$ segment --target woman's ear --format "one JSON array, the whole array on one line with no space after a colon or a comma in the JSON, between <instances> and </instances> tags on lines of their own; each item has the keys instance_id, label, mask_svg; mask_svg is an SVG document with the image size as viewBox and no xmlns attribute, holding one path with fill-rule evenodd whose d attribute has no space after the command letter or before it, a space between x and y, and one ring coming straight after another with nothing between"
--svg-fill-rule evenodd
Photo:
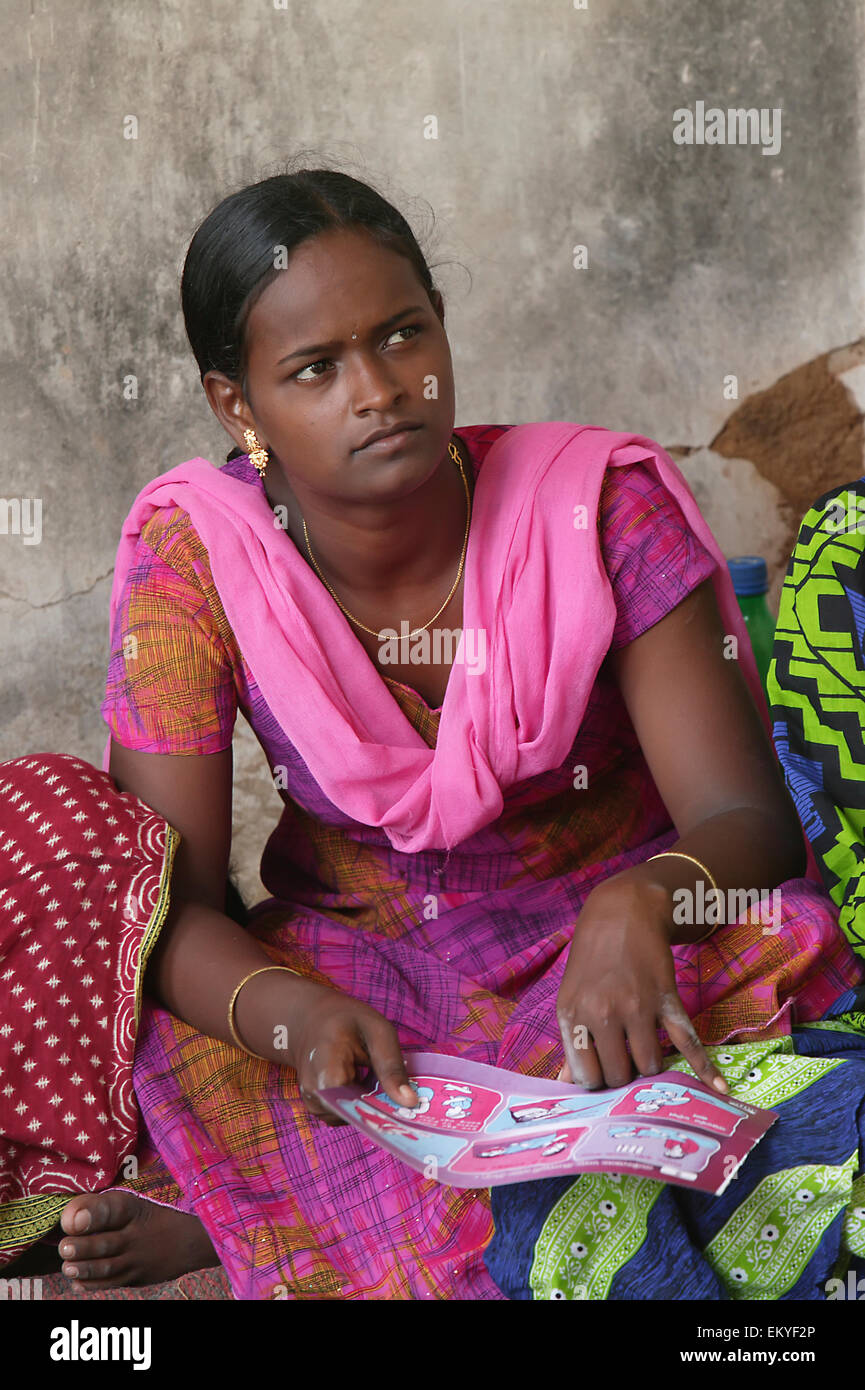
<instances>
[{"instance_id":1,"label":"woman's ear","mask_svg":"<svg viewBox=\"0 0 865 1390\"><path fill-rule=\"evenodd\" d=\"M202 381L202 385L213 413L232 439L241 453L245 452L244 430L253 426L240 384L234 381L221 372L213 370L206 373Z\"/></svg>"}]
</instances>

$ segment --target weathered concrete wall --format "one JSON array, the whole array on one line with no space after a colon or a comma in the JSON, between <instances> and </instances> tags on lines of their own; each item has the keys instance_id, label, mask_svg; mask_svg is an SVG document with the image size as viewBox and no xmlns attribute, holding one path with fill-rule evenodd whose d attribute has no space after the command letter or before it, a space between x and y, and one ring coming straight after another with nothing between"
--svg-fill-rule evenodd
<instances>
[{"instance_id":1,"label":"weathered concrete wall","mask_svg":"<svg viewBox=\"0 0 865 1390\"><path fill-rule=\"evenodd\" d=\"M862 6L855 0L762 0L754 7L723 0L588 0L584 9L566 0L364 3L360 0L79 0L3 0L4 77L0 225L8 265L0 289L0 391L3 497L42 501L41 543L0 533L0 758L42 748L72 751L99 763L105 734L99 715L105 668L110 579L121 522L136 492L150 477L197 453L221 462L230 445L208 410L183 332L178 299L179 268L196 222L229 189L275 171L281 158L303 145L374 181L406 211L439 269L456 366L459 423L567 417L649 434L675 450L713 526L731 552L762 548L773 568L773 599L798 514L819 491L862 472L862 358L863 306ZM279 804L245 725L238 740L235 860L247 895L257 895L256 859ZM676 144L677 110L696 111L762 109L781 144ZM121 394L128 373L138 378L137 400ZM424 198L436 213L437 233L429 240Z\"/></svg>"}]
</instances>

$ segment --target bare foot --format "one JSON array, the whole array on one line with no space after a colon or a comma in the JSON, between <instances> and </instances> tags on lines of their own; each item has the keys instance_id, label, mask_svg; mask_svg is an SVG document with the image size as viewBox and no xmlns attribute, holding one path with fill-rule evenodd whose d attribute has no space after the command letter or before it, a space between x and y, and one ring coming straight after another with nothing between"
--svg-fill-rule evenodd
<instances>
[{"instance_id":1,"label":"bare foot","mask_svg":"<svg viewBox=\"0 0 865 1390\"><path fill-rule=\"evenodd\" d=\"M65 1235L57 1247L63 1260L62 1271L78 1292L131 1285L146 1285L172 1279L186 1272L219 1264L219 1260L199 1219L193 1215L152 1203L122 1189L80 1195L71 1199L63 1210L60 1223Z\"/></svg>"}]
</instances>

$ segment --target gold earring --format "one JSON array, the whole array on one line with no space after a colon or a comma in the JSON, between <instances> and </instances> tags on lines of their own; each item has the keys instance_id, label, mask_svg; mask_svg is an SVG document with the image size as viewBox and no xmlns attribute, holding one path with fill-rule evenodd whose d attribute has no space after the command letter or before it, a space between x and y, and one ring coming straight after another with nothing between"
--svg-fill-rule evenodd
<instances>
[{"instance_id":1,"label":"gold earring","mask_svg":"<svg viewBox=\"0 0 865 1390\"><path fill-rule=\"evenodd\" d=\"M254 430L249 428L244 431L244 439L250 460L263 480L269 457L268 450L262 447Z\"/></svg>"}]
</instances>

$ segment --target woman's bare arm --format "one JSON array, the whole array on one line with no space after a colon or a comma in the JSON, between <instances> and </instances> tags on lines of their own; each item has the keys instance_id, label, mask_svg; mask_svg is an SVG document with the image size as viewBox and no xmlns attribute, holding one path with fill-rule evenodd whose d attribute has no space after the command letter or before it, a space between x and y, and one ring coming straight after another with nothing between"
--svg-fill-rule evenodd
<instances>
[{"instance_id":1,"label":"woman's bare arm","mask_svg":"<svg viewBox=\"0 0 865 1390\"><path fill-rule=\"evenodd\" d=\"M694 855L710 870L720 889L770 890L782 881L805 872L806 852L800 824L769 738L762 725L737 660L724 658L724 633L711 580L706 580L656 625L611 656L611 663L649 768L680 837L672 848ZM647 877L670 888L694 887L700 872L681 859L662 859L626 871L630 876ZM704 934L705 926L685 926L671 939L684 942Z\"/></svg>"},{"instance_id":2,"label":"woman's bare arm","mask_svg":"<svg viewBox=\"0 0 865 1390\"><path fill-rule=\"evenodd\" d=\"M231 842L232 782L232 751L192 756L147 754L123 748L112 740L109 772L120 789L136 795L181 834L171 880L171 905L146 972L146 987L170 1011L204 1034L233 1043L227 1021L228 1005L236 986L253 971L274 964L254 938L223 912ZM367 1005L326 986L284 971L270 971L247 982L238 996L234 1018L238 1034L250 1050L274 1062L297 1068L300 1090L311 1112L333 1122L313 1093L314 1089L355 1080L358 1066L372 1064L387 1093L400 1105L417 1105L417 1094L410 1088L397 1036L391 1024Z\"/></svg>"},{"instance_id":3,"label":"woman's bare arm","mask_svg":"<svg viewBox=\"0 0 865 1390\"><path fill-rule=\"evenodd\" d=\"M223 913L231 842L232 786L232 750L198 756L152 754L129 750L112 741L109 773L121 789L138 796L181 834L171 881L171 907L147 969L145 987L174 1014L210 1036L232 1042L227 1024L227 1006L235 987L249 972L273 963L253 937ZM276 1061L286 1060L274 1051L274 1025L300 981L290 975L273 972L250 981L238 996L235 1017L238 1033L250 1049Z\"/></svg>"},{"instance_id":4,"label":"woman's bare arm","mask_svg":"<svg viewBox=\"0 0 865 1390\"><path fill-rule=\"evenodd\" d=\"M708 869L723 894L730 889L752 890L754 906L760 894L804 870L805 848L800 826L771 746L736 660L725 660L723 630L711 581L705 581L660 621L610 658L646 761L680 837L672 848L694 856ZM577 921L556 1008L567 1063L561 1075L590 1087L626 1085L634 1064L642 1074L655 1074L663 1066L657 1028L662 1027L702 1080L723 1090L727 1086L703 1047L678 993L671 944L696 940L707 933L706 917L697 911L696 884L705 877L698 867L679 857L646 861L606 878L589 894ZM686 922L676 921L674 892L685 887L694 894ZM763 916L757 931L768 929Z\"/></svg>"}]
</instances>

